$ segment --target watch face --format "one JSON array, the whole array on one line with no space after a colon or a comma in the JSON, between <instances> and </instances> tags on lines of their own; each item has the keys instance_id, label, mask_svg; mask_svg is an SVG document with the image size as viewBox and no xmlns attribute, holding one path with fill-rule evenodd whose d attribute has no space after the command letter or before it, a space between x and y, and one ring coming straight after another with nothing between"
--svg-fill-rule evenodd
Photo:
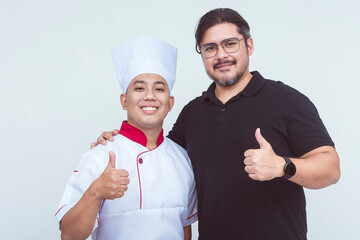
<instances>
[{"instance_id":1,"label":"watch face","mask_svg":"<svg viewBox=\"0 0 360 240\"><path fill-rule=\"evenodd\" d=\"M288 178L289 178L295 175L296 171L296 167L295 167L294 163L289 163L287 164L286 165L286 169L285 167L286 171L286 174Z\"/></svg>"}]
</instances>

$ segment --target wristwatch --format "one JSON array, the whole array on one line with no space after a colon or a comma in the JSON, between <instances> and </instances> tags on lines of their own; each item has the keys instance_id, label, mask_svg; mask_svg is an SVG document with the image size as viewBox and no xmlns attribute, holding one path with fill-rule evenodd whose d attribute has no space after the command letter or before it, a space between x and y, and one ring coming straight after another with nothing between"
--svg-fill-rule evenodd
<instances>
[{"instance_id":1,"label":"wristwatch","mask_svg":"<svg viewBox=\"0 0 360 240\"><path fill-rule=\"evenodd\" d=\"M296 172L296 167L294 163L289 159L291 158L286 157L282 157L285 159L286 163L284 167L284 171L285 175L282 177L288 179L294 176Z\"/></svg>"}]
</instances>

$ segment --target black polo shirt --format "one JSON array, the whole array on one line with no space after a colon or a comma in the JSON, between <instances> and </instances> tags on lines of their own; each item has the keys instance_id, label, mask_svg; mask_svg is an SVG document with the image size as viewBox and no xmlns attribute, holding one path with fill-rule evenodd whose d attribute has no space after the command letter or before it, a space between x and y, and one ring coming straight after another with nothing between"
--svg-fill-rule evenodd
<instances>
[{"instance_id":1,"label":"black polo shirt","mask_svg":"<svg viewBox=\"0 0 360 240\"><path fill-rule=\"evenodd\" d=\"M198 193L199 240L213 240L242 239L247 240L274 239L279 240L306 239L307 230L304 192L302 187L288 180L280 178L262 182L250 179L244 168L244 152L248 149L260 148L255 138L255 129L260 128L263 136L272 146L276 154L282 156L299 157L318 147L327 145L334 146L332 141L323 124L315 107L308 98L294 89L278 81L266 80L257 72L252 72L253 76L249 83L243 91L229 100L226 104L222 104L215 96L215 83L211 84L208 90L185 106L169 134L170 138L186 149L191 159L197 185Z\"/></svg>"}]
</instances>

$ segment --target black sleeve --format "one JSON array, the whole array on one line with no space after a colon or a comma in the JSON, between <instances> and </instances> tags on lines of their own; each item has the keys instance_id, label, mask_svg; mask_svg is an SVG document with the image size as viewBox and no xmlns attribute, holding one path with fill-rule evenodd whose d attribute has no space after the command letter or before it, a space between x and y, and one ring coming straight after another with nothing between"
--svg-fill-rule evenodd
<instances>
[{"instance_id":1,"label":"black sleeve","mask_svg":"<svg viewBox=\"0 0 360 240\"><path fill-rule=\"evenodd\" d=\"M287 115L286 128L289 138L289 142L290 146L295 154L294 158L295 157L299 157L316 148L323 146L335 146L329 135L322 121L316 108L312 102L306 97L306 96L302 95L295 100L291 106Z\"/></svg>"},{"instance_id":2,"label":"black sleeve","mask_svg":"<svg viewBox=\"0 0 360 240\"><path fill-rule=\"evenodd\" d=\"M185 106L182 110L175 123L173 126L172 130L169 132L168 137L169 138L181 146L185 149L186 149L186 142L185 138L186 132L186 122L185 118L186 114L186 110L187 106Z\"/></svg>"}]
</instances>

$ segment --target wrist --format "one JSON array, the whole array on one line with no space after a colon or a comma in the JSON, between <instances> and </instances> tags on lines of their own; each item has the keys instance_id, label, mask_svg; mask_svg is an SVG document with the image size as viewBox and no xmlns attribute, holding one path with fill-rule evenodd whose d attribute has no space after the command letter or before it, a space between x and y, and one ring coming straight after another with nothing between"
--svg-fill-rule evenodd
<instances>
[{"instance_id":1,"label":"wrist","mask_svg":"<svg viewBox=\"0 0 360 240\"><path fill-rule=\"evenodd\" d=\"M97 184L97 183L96 179L89 187L87 192L88 192L90 198L94 200L95 201L102 201L103 199L100 193L100 190Z\"/></svg>"},{"instance_id":2,"label":"wrist","mask_svg":"<svg viewBox=\"0 0 360 240\"><path fill-rule=\"evenodd\" d=\"M278 165L277 170L277 177L281 177L280 178L284 177L284 168L286 163L283 158L282 156L277 156L279 155L276 156L277 158Z\"/></svg>"}]
</instances>

